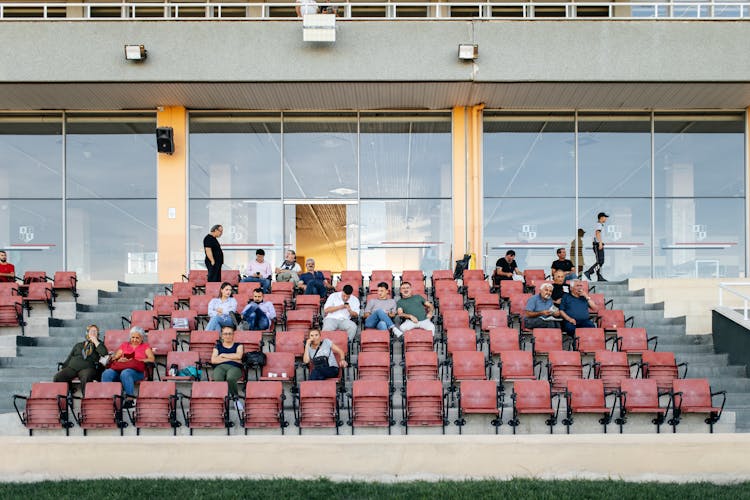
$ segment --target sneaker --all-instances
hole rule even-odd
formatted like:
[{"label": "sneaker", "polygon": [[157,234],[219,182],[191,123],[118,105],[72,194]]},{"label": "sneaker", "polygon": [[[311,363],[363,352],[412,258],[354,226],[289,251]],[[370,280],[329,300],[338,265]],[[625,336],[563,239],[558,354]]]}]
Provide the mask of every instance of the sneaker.
[{"label": "sneaker", "polygon": [[123,404],[123,408],[126,409],[134,408],[136,404],[136,399],[134,398],[129,398],[125,400]]},{"label": "sneaker", "polygon": [[590,281],[591,281],[591,271],[586,271],[583,273],[587,280]]},{"label": "sneaker", "polygon": [[396,338],[399,338],[403,336],[403,332],[397,327],[394,325],[391,329],[391,331]]},{"label": "sneaker", "polygon": [[605,279],[601,274],[597,274],[597,281],[602,282],[606,282],[609,281]]}]

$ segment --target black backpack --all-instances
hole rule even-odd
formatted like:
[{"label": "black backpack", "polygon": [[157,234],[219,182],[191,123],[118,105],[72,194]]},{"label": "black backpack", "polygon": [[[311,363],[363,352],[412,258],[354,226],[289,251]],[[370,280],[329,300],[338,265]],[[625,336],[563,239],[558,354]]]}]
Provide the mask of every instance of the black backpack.
[{"label": "black backpack", "polygon": [[465,254],[461,260],[456,260],[455,263],[454,279],[461,279],[463,275],[464,270],[468,269],[471,258],[471,254]]},{"label": "black backpack", "polygon": [[266,363],[266,356],[264,352],[258,351],[252,351],[244,353],[243,358],[243,363],[248,366],[263,367]]}]

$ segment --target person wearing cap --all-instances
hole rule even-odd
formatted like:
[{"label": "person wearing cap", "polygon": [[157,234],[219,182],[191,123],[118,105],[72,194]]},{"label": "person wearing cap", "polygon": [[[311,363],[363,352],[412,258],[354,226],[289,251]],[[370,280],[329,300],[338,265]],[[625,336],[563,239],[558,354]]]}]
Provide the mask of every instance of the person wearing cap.
[{"label": "person wearing cap", "polygon": [[544,282],[541,286],[539,293],[529,298],[526,304],[524,323],[527,329],[540,328],[551,328],[558,327],[561,320],[559,310],[554,304],[552,298],[553,284]]},{"label": "person wearing cap", "polygon": [[583,246],[583,237],[585,234],[585,230],[579,227],[577,238],[571,240],[569,253],[571,257],[572,261],[574,265],[577,269],[577,274],[580,276],[583,272],[584,267]]},{"label": "person wearing cap", "polygon": [[609,215],[604,212],[600,212],[597,216],[597,221],[594,232],[593,249],[596,260],[595,264],[584,273],[585,277],[589,280],[591,279],[591,275],[595,273],[597,277],[597,281],[608,281],[601,275],[601,268],[603,267],[605,259],[603,237],[606,222]]}]

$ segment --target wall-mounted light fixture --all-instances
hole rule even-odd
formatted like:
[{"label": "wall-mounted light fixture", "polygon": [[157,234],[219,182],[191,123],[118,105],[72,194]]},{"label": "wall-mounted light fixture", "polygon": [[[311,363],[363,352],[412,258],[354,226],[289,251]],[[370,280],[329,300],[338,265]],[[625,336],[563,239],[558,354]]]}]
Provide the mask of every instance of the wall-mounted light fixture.
[{"label": "wall-mounted light fixture", "polygon": [[459,44],[458,49],[458,57],[460,60],[471,61],[478,59],[478,44]]},{"label": "wall-mounted light fixture", "polygon": [[124,45],[125,56],[126,60],[135,61],[144,61],[147,57],[147,52],[144,45]]}]

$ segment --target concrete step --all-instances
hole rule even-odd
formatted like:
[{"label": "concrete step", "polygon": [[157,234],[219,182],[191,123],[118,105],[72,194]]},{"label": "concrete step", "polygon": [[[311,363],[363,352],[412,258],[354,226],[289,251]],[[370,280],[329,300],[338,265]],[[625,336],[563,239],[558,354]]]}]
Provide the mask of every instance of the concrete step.
[{"label": "concrete step", "polygon": [[688,378],[702,378],[725,377],[735,377],[742,378],[745,374],[745,366],[712,366],[692,364],[688,366],[688,373],[687,371]]}]

